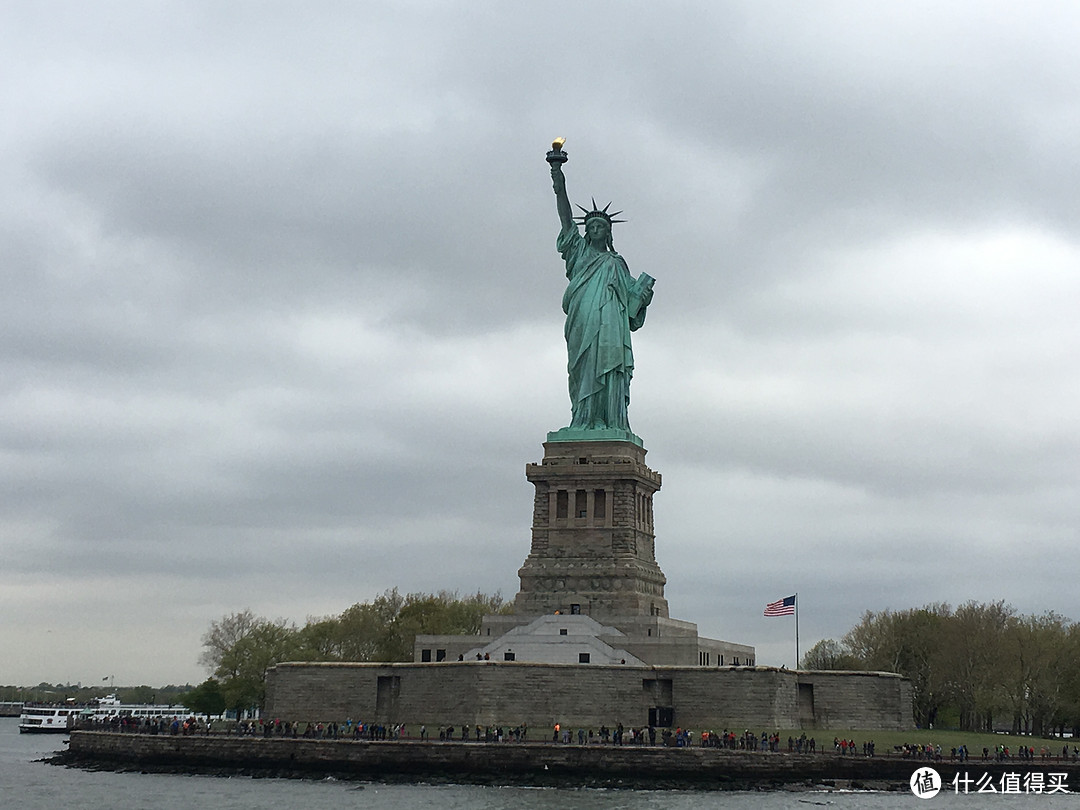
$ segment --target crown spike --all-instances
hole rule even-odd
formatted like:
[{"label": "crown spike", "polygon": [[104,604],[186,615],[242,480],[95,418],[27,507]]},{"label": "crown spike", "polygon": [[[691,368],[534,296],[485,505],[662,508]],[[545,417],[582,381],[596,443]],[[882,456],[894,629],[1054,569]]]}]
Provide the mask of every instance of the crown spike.
[{"label": "crown spike", "polygon": [[610,202],[601,209],[596,205],[595,198],[591,198],[592,204],[592,210],[588,210],[584,207],[578,204],[573,204],[584,214],[573,217],[579,224],[584,224],[589,220],[595,217],[601,218],[605,220],[610,224],[621,223],[627,221],[613,218],[623,213],[621,210],[609,213],[612,202]]}]

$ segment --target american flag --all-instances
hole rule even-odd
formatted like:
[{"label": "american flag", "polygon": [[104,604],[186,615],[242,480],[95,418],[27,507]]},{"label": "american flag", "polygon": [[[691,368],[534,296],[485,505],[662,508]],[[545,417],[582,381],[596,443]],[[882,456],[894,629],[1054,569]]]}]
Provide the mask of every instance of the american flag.
[{"label": "american flag", "polygon": [[769,617],[794,615],[796,610],[796,596],[793,595],[777,601],[767,604],[764,611],[764,616]]}]

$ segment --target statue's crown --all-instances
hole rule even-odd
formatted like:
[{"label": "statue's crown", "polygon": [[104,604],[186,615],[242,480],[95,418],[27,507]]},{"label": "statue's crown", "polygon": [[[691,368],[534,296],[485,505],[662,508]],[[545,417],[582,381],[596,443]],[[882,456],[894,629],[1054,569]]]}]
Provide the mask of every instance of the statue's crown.
[{"label": "statue's crown", "polygon": [[622,213],[622,211],[617,211],[610,214],[607,212],[612,203],[610,201],[603,209],[599,209],[593,197],[592,200],[592,210],[590,211],[579,205],[576,206],[585,213],[581,216],[575,218],[583,224],[587,224],[589,220],[597,217],[605,219],[610,224],[625,222],[625,220],[614,219],[614,217]]}]

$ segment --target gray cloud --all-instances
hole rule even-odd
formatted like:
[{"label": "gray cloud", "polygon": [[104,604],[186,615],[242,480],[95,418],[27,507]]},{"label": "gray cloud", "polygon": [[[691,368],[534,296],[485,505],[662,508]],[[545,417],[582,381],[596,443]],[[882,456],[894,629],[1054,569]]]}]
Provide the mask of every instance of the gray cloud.
[{"label": "gray cloud", "polygon": [[522,471],[568,414],[561,329],[562,267],[553,246],[558,224],[543,154],[553,136],[567,136],[570,197],[627,210],[614,239],[633,270],[657,277],[657,296],[638,340],[632,418],[666,484],[657,500],[657,550],[673,612],[715,635],[757,645],[762,663],[792,663],[789,622],[761,618],[763,603],[799,590],[804,647],[850,628],[865,609],[1004,598],[1022,611],[1080,615],[1065,560],[1078,535],[1078,238],[1074,13],[1068,7],[912,4],[886,9],[856,4],[597,4],[560,15],[485,3],[375,8],[329,3],[310,8],[116,4],[105,8],[59,3],[5,9],[0,42],[4,72],[0,212],[0,554],[5,560],[3,649],[0,682],[89,681],[115,669],[118,681],[160,683],[200,679],[198,638],[211,619],[242,608],[295,619],[338,612],[387,588],[517,591],[516,570],[527,553],[532,494]]}]

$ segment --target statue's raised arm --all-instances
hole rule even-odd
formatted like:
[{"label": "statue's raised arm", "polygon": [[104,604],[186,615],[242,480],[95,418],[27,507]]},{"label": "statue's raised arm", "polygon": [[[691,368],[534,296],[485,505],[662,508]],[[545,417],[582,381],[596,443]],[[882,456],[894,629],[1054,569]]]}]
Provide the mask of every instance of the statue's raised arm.
[{"label": "statue's raised arm", "polygon": [[556,196],[557,207],[562,229],[566,230],[575,227],[572,212],[572,208],[566,190],[566,183],[562,168],[566,160],[566,155],[561,149],[564,139],[557,139],[553,144],[553,149],[548,155],[548,161],[550,165],[554,192]]},{"label": "statue's raised arm", "polygon": [[619,212],[608,213],[609,204],[600,210],[593,200],[592,211],[581,207],[584,235],[579,232],[566,190],[562,164],[568,160],[559,138],[547,154],[561,227],[556,245],[565,262],[568,285],[563,297],[563,309],[567,316],[564,331],[568,352],[569,393],[572,405],[572,420],[570,426],[549,434],[548,441],[629,440],[641,445],[641,441],[630,429],[628,418],[629,389],[634,367],[630,334],[643,325],[647,308],[652,298],[653,279],[645,273],[636,279],[631,275],[623,258],[614,250],[611,229]]}]

